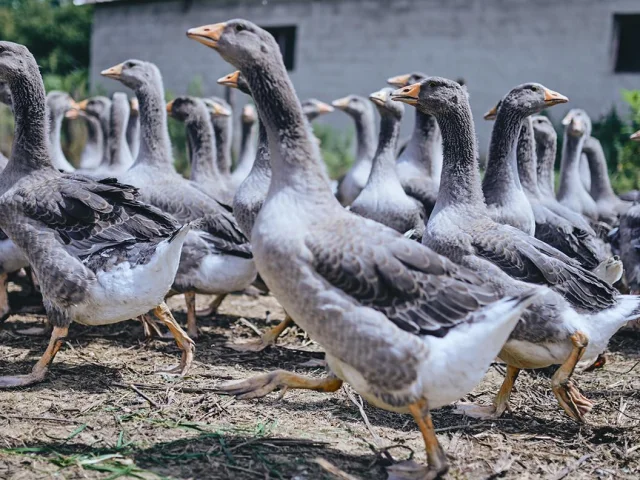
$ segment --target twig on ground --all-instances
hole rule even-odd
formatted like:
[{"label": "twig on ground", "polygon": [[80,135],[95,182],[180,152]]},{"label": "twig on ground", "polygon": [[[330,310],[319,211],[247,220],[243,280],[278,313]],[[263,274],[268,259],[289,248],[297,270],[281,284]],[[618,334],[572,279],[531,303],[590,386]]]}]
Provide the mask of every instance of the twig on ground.
[{"label": "twig on ground", "polygon": [[592,457],[592,454],[586,454],[581,457],[574,463],[563,468],[552,480],[560,480],[564,478],[574,471],[578,469],[585,461]]},{"label": "twig on ground", "polygon": [[325,459],[320,457],[316,457],[313,461],[326,471],[341,480],[360,480],[355,477],[343,471]]},{"label": "twig on ground", "polygon": [[155,408],[160,408],[160,406],[152,399],[141,391],[133,384],[129,384],[129,388],[131,389]]}]

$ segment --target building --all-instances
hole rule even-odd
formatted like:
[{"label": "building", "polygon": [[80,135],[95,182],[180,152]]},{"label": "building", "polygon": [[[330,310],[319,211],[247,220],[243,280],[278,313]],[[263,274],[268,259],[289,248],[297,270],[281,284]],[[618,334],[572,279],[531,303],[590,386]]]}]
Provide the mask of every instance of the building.
[{"label": "building", "polygon": [[[205,94],[221,93],[215,80],[233,69],[216,54],[186,38],[187,28],[237,17],[246,18],[264,27],[270,27],[283,48],[292,79],[301,98],[314,96],[326,101],[351,93],[367,94],[381,87],[389,76],[416,70],[451,78],[463,78],[468,86],[482,152],[486,151],[491,126],[480,116],[513,86],[528,81],[537,81],[568,96],[571,103],[553,108],[551,115],[556,121],[570,107],[583,107],[596,119],[620,101],[620,90],[640,88],[640,0],[246,0],[75,0],[80,3],[96,3],[91,48],[91,85],[109,92],[122,86],[99,75],[100,70],[131,57],[155,62],[163,72],[166,89],[182,94],[196,77],[202,77]],[[341,127],[349,125],[345,114],[335,113],[323,120]],[[412,123],[410,115],[405,127],[408,131]]]}]

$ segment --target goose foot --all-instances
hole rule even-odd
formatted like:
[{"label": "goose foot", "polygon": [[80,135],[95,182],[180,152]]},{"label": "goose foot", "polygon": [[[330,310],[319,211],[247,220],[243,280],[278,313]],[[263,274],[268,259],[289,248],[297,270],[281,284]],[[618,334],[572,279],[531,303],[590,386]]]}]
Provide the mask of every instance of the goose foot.
[{"label": "goose foot", "polygon": [[68,333],[68,327],[54,327],[51,336],[47,349],[39,361],[34,366],[30,374],[26,375],[21,375],[0,377],[0,389],[7,388],[23,387],[43,381],[50,365],[61,346]]},{"label": "goose foot", "polygon": [[229,294],[220,294],[214,299],[206,309],[200,310],[196,312],[196,316],[210,316],[217,313],[218,309],[224,300]]},{"label": "goose foot", "polygon": [[293,321],[289,315],[287,315],[284,320],[277,325],[266,330],[259,339],[245,342],[233,343],[235,342],[226,342],[224,346],[240,352],[245,352],[249,351],[254,352],[259,352],[270,346],[275,344],[278,337],[283,333],[285,329],[292,325]]},{"label": "goose foot", "polygon": [[248,399],[261,398],[277,389],[283,389],[281,398],[289,388],[312,390],[322,392],[336,392],[342,385],[343,381],[335,377],[330,376],[323,378],[313,378],[281,370],[277,370],[268,373],[255,376],[245,380],[224,383],[217,388],[218,393],[222,394],[233,395],[240,399]]},{"label": "goose foot", "polygon": [[585,422],[584,416],[592,410],[593,403],[581,394],[577,388],[570,379],[588,344],[588,337],[583,333],[577,330],[570,338],[573,344],[573,349],[566,361],[560,367],[553,376],[551,382],[552,390],[560,405],[571,418],[578,422]]},{"label": "goose foot", "polygon": [[182,376],[186,375],[193,361],[195,348],[195,344],[178,324],[173,317],[167,305],[164,302],[154,309],[154,314],[159,320],[165,324],[173,336],[178,346],[182,351],[182,355],[180,364],[173,368],[157,372],[173,374]]},{"label": "goose foot", "polygon": [[433,480],[444,477],[442,476],[447,472],[440,472],[421,465],[413,461],[405,461],[397,463],[386,468],[387,473],[388,475],[387,480]]},{"label": "goose foot", "polygon": [[198,332],[196,316],[197,315],[196,308],[196,296],[195,292],[186,292],[184,296],[187,309],[187,333],[191,339],[196,340],[199,336]]},{"label": "goose foot", "polygon": [[483,405],[472,403],[464,403],[458,403],[453,411],[453,413],[466,416],[477,419],[486,420],[499,418],[503,412],[499,413],[495,405]]},{"label": "goose foot", "polygon": [[145,340],[149,341],[154,338],[169,339],[174,337],[169,333],[163,333],[160,329],[158,325],[149,314],[145,314],[138,317],[138,319],[141,323],[143,327],[144,334]]},{"label": "goose foot", "polygon": [[308,368],[326,368],[328,365],[326,361],[326,359],[319,359],[313,358],[305,362],[298,364],[299,367]]},{"label": "goose foot", "polygon": [[505,378],[498,393],[495,398],[492,405],[481,405],[470,403],[459,403],[453,413],[462,414],[474,418],[487,420],[500,418],[506,410],[510,410],[509,402],[512,390],[520,371],[518,368],[508,365]]}]

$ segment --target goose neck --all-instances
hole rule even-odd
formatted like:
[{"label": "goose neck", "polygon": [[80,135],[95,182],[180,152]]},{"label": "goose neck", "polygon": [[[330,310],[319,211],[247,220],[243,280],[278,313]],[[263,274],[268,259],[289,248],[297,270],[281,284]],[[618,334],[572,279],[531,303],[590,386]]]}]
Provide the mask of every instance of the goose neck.
[{"label": "goose neck", "polygon": [[197,181],[203,179],[214,179],[218,177],[218,171],[216,163],[216,156],[215,139],[212,126],[207,117],[207,113],[204,111],[202,115],[197,115],[187,120],[185,124],[191,152],[191,179]]},{"label": "goose neck", "polygon": [[541,193],[555,198],[555,175],[554,168],[557,150],[555,139],[542,139],[536,142],[537,174],[538,185]]},{"label": "goose neck", "polygon": [[422,112],[418,110],[416,111],[414,128],[410,139],[404,151],[398,160],[401,161],[409,157],[417,159],[430,177],[438,180],[442,167],[442,136],[437,122],[434,116]]},{"label": "goose neck", "polygon": [[601,199],[613,197],[615,194],[611,185],[608,173],[606,158],[600,142],[593,137],[589,137],[584,144],[583,151],[587,157],[591,174],[591,196],[597,201]]},{"label": "goose neck", "polygon": [[517,169],[521,185],[528,195],[536,197],[540,195],[538,184],[536,166],[535,142],[531,117],[528,117],[523,120],[518,138],[517,149]]},{"label": "goose neck", "polygon": [[356,140],[357,144],[356,151],[356,162],[371,161],[375,153],[376,147],[374,118],[372,109],[367,108],[367,109],[353,116],[356,132]]},{"label": "goose neck", "polygon": [[381,117],[379,137],[377,149],[374,156],[372,169],[368,181],[370,183],[380,181],[386,183],[398,178],[396,172],[395,157],[400,128],[400,120],[388,114],[383,113]]},{"label": "goose neck", "polygon": [[559,196],[564,197],[568,192],[583,188],[580,180],[579,169],[580,159],[585,139],[585,135],[579,136],[565,134],[564,138],[560,174]]},{"label": "goose neck", "polygon": [[231,117],[220,117],[218,118],[214,118],[214,129],[216,148],[217,167],[220,174],[225,175],[225,176],[230,174],[232,161],[231,154]]},{"label": "goose neck", "polygon": [[162,80],[156,78],[140,85],[136,90],[139,106],[141,129],[141,134],[139,152],[136,164],[141,163],[159,166],[165,168],[174,169],[171,152],[171,146],[168,131],[166,110],[163,95],[163,87]]}]

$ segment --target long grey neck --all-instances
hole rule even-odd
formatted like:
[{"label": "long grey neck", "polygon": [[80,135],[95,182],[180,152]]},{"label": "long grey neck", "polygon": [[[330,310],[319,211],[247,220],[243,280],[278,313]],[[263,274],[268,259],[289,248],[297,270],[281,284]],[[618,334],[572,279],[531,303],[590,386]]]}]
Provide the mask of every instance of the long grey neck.
[{"label": "long grey neck", "polygon": [[269,191],[269,196],[281,190],[293,191],[308,200],[339,205],[329,186],[328,179],[321,164],[320,152],[316,144],[312,140],[305,121],[299,100],[281,62],[273,62],[267,57],[264,64],[256,64],[251,68],[242,71],[249,85],[268,136],[269,148],[272,171],[272,178]]},{"label": "long grey neck", "polygon": [[174,170],[171,151],[171,145],[169,137],[165,104],[163,96],[163,84],[161,78],[153,78],[147,82],[140,85],[136,90],[139,106],[141,127],[140,150],[134,165],[143,164],[157,166]]},{"label": "long grey neck", "polygon": [[391,182],[399,182],[396,170],[396,151],[400,128],[400,120],[394,116],[385,112],[381,112],[381,119],[379,137],[377,149],[374,156],[372,168],[367,184],[380,183],[387,185]]},{"label": "long grey neck", "polygon": [[545,137],[536,142],[537,174],[538,184],[541,194],[550,196],[555,199],[555,196],[554,164],[555,164],[557,149],[555,137],[551,138]]},{"label": "long grey neck", "polygon": [[376,149],[374,116],[372,109],[366,109],[366,110],[353,117],[355,123],[357,144],[356,153],[356,163],[364,161],[372,161]]},{"label": "long grey neck", "polygon": [[558,197],[563,197],[579,189],[584,189],[580,180],[579,169],[580,158],[585,140],[585,135],[579,137],[565,133],[564,137],[563,148],[561,163],[560,181],[558,193]]},{"label": "long grey neck", "polygon": [[232,161],[231,154],[231,117],[217,117],[213,119],[216,148],[217,165],[219,173],[226,176],[230,174]]},{"label": "long grey neck", "polygon": [[615,194],[611,185],[608,173],[606,159],[600,142],[596,139],[592,137],[588,137],[584,142],[583,151],[586,155],[589,163],[589,167],[591,174],[591,188],[590,192],[595,201],[602,199],[615,197]]},{"label": "long grey neck", "polygon": [[[87,127],[87,140],[84,147],[80,164],[82,168],[93,167],[97,166],[95,158],[98,158],[97,164],[102,160],[104,144],[104,136],[100,121],[95,117],[91,115],[84,115]],[[93,165],[88,165],[88,163],[93,163]]]},{"label": "long grey neck", "polygon": [[139,149],[140,139],[140,123],[139,114],[131,112],[130,115],[126,133],[127,141],[133,157],[136,158]]},{"label": "long grey neck", "polygon": [[61,138],[61,133],[63,118],[63,114],[59,113],[54,113],[49,109],[49,119],[50,123],[49,138],[53,155],[54,167],[67,171],[73,170],[73,167],[69,163],[62,149]]},{"label": "long grey neck", "polygon": [[442,136],[437,122],[434,116],[417,110],[415,117],[415,123],[411,138],[404,151],[397,160],[402,162],[405,157],[414,158],[420,160],[426,172],[430,177],[439,181],[440,174],[442,169]]},{"label": "long grey neck", "polygon": [[511,197],[510,193],[515,190],[522,191],[518,173],[517,154],[517,143],[523,119],[510,109],[503,106],[499,111],[492,131],[487,169],[483,180],[482,187],[487,204],[503,204],[506,199]]},{"label": "long grey neck", "polygon": [[251,162],[255,156],[255,150],[253,144],[253,140],[256,122],[252,121],[250,122],[242,122],[242,129],[240,153],[236,169],[240,169],[243,164]]},{"label": "long grey neck", "polygon": [[128,105],[120,105],[114,101],[112,107],[110,129],[110,134],[111,138],[110,143],[110,164],[112,168],[127,167],[133,163],[132,156],[128,146],[126,135],[126,128],[129,118],[129,110]]},{"label": "long grey neck", "polygon": [[111,115],[112,103],[108,102],[105,106],[99,117],[100,124],[103,132],[103,151],[102,160],[101,164],[107,166],[111,163]]},{"label": "long grey neck", "polygon": [[528,117],[523,120],[518,138],[517,149],[517,166],[520,182],[524,190],[530,195],[537,197],[541,194],[538,185],[536,166],[535,142],[532,121],[531,117]]},{"label": "long grey neck", "polygon": [[21,76],[14,79],[9,84],[13,97],[13,108],[15,124],[14,138],[9,162],[0,176],[0,193],[4,193],[20,178],[34,171],[45,169],[53,170],[47,128],[47,121],[46,104],[43,83],[37,67],[32,67],[29,75]]},{"label": "long grey neck", "polygon": [[191,174],[190,178],[195,181],[199,181],[205,179],[219,179],[219,173],[216,161],[216,148],[213,128],[209,120],[209,114],[205,106],[201,108],[185,122],[191,153]]},{"label": "long grey neck", "polygon": [[434,212],[451,205],[468,205],[475,209],[486,210],[485,200],[482,192],[479,167],[477,162],[475,129],[470,108],[467,102],[463,104],[457,104],[450,109],[439,114],[436,118],[442,133],[443,151],[443,164],[440,187]]}]

